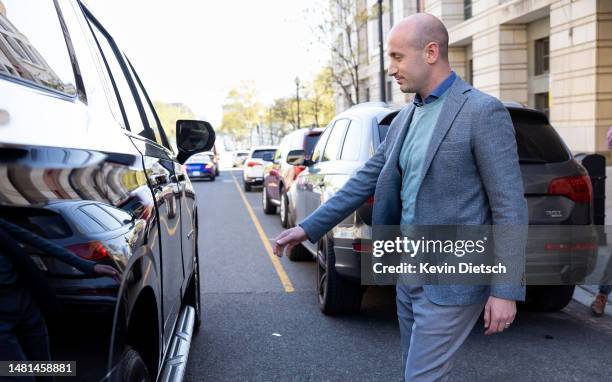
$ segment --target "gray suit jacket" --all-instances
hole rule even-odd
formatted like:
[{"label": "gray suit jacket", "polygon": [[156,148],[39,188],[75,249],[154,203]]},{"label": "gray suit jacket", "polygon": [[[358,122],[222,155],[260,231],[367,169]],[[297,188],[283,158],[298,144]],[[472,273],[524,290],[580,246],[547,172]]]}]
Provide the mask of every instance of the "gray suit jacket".
[{"label": "gray suit jacket", "polygon": [[[417,194],[414,225],[477,225],[528,226],[527,206],[518,159],[514,128],[509,113],[499,100],[476,89],[457,77],[448,92],[443,108],[433,132],[424,163],[422,182]],[[402,211],[400,196],[402,177],[398,161],[400,151],[410,123],[415,106],[411,103],[402,109],[391,125],[385,140],[373,156],[335,195],[299,224],[305,231],[310,241],[316,242],[366,201],[369,196],[374,195],[372,225],[399,225]],[[514,300],[524,300],[525,286],[494,284],[490,286],[450,285],[424,285],[426,295],[432,302],[442,305],[465,305],[483,302],[489,295]]]}]

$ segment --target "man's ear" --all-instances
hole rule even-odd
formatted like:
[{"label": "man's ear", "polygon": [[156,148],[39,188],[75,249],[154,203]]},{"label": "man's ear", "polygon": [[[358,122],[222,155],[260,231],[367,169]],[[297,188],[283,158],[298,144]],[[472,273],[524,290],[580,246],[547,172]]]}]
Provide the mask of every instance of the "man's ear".
[{"label": "man's ear", "polygon": [[425,59],[427,63],[432,64],[436,63],[438,61],[440,52],[439,49],[439,45],[435,42],[431,42],[426,45],[424,52],[425,54]]}]

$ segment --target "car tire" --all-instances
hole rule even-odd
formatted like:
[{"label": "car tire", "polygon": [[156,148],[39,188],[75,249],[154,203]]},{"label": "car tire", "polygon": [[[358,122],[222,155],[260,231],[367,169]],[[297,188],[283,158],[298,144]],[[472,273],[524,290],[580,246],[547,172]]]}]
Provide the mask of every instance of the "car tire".
[{"label": "car tire", "polygon": [[335,257],[332,241],[324,237],[319,243],[319,247],[316,261],[317,263],[317,295],[320,310],[327,315],[332,315],[356,313],[360,310],[362,297],[362,290],[361,285],[351,282],[341,277],[337,272],[335,266]]},{"label": "car tire", "polygon": [[291,225],[289,219],[289,210],[288,197],[284,189],[281,189],[280,192],[281,197],[280,200],[280,216],[281,226],[284,228],[290,228]]},{"label": "car tire", "polygon": [[276,214],[277,208],[274,204],[272,204],[268,196],[267,188],[264,184],[262,192],[262,201],[264,213],[269,215]]},{"label": "car tire", "polygon": [[123,382],[134,382],[151,381],[148,369],[144,361],[138,352],[134,349],[128,346],[122,355],[119,367],[120,380]]},{"label": "car tire", "polygon": [[536,286],[528,286],[526,293],[526,301],[519,305],[525,310],[535,312],[558,312],[567,306],[571,301],[574,293],[575,287],[574,285],[538,285]]},{"label": "car tire", "polygon": [[220,175],[220,171],[218,167],[216,168],[215,169],[215,176],[219,176]]},{"label": "car tire", "polygon": [[247,192],[251,192],[252,188],[252,186],[246,182],[244,182],[244,191]]}]

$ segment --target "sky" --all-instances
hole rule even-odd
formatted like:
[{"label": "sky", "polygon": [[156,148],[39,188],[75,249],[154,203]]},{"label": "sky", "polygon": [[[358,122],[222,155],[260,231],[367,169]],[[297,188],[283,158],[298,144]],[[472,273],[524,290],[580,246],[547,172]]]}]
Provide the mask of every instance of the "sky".
[{"label": "sky", "polygon": [[193,110],[198,118],[205,119],[218,128],[222,117],[222,105],[231,87],[239,87],[242,81],[254,81],[262,101],[267,104],[276,98],[295,94],[295,77],[299,76],[302,81],[308,81],[329,60],[330,52],[317,42],[311,26],[321,22],[321,12],[308,12],[317,2],[310,0],[239,0],[223,1],[201,0],[86,0],[86,4],[115,39],[134,65],[152,99],[167,102],[183,102]]}]

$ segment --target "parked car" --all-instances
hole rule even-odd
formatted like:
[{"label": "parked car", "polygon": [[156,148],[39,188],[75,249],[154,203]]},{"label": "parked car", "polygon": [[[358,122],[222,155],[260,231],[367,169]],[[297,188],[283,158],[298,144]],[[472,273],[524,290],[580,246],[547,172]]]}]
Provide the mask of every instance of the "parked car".
[{"label": "parked car", "polygon": [[214,182],[216,175],[216,170],[217,166],[215,165],[212,152],[204,152],[206,153],[201,153],[191,156],[185,163],[187,173],[190,179],[208,179]]},{"label": "parked car", "polygon": [[238,150],[233,153],[233,167],[239,167],[243,166],[244,163],[248,157],[250,153],[248,150]]},{"label": "parked car", "polygon": [[[592,192],[587,172],[574,158],[544,114],[517,104],[506,103],[515,128],[520,163],[529,211],[530,228],[526,256],[526,275],[528,284],[542,284],[547,280],[556,285],[528,285],[525,308],[532,310],[555,311],[562,309],[571,301],[574,289],[573,283],[579,282],[592,271],[596,258],[597,235],[593,225]],[[385,136],[389,126],[397,112],[381,103],[369,103],[356,106],[337,116],[326,128],[315,148],[310,161],[297,161],[307,166],[289,190],[289,203],[297,221],[304,219],[329,198],[370,158]],[[361,254],[371,252],[371,221],[373,200],[371,196],[357,211],[349,216],[317,243],[304,242],[288,255],[291,260],[317,259],[318,278],[317,287],[319,306],[324,313],[331,314],[358,311],[364,289],[361,285]],[[573,235],[564,236],[562,227],[574,228]],[[545,230],[546,226],[560,229]]]},{"label": "parked car", "polygon": [[251,191],[252,186],[261,186],[263,183],[263,171],[265,166],[270,163],[276,151],[277,147],[275,146],[257,146],[252,148],[243,166],[243,183],[245,192]]},{"label": "parked car", "polygon": [[[80,380],[106,380],[137,381],[182,379],[191,340],[201,319],[198,238],[198,211],[194,189],[182,166],[190,156],[211,149],[216,136],[209,122],[182,120],[176,123],[177,152],[173,151],[147,92],[127,57],[104,27],[80,0],[43,1],[33,7],[29,1],[1,0],[0,29],[10,40],[0,39],[1,56],[9,58],[0,62],[0,125],[0,214],[4,230],[17,228],[23,234],[13,237],[20,242],[10,250],[21,255],[9,258],[20,286],[29,292],[40,306],[49,306],[52,302],[39,296],[48,296],[58,303],[56,320],[48,320],[52,360],[75,360],[79,366],[77,373]],[[48,256],[56,251],[105,265],[116,270],[120,278],[94,277]],[[0,257],[8,252],[3,241],[0,245]],[[81,314],[98,312],[84,320]]]},{"label": "parked car", "polygon": [[208,151],[203,154],[209,154],[212,160],[212,162],[214,166],[214,175],[219,177],[220,173],[220,163],[219,165],[220,159],[220,155],[218,151],[217,150],[217,145],[214,145],[211,151]]},{"label": "parked car", "polygon": [[297,177],[305,168],[304,166],[295,164],[295,161],[303,156],[306,160],[310,159],[315,146],[323,130],[320,128],[305,128],[293,132],[289,134],[282,140],[276,153],[272,159],[272,162],[264,168],[264,185],[262,195],[262,199],[263,209],[266,214],[273,214],[277,212],[277,207],[280,207],[280,218],[282,226],[286,228],[294,224],[286,193],[289,189]]}]

